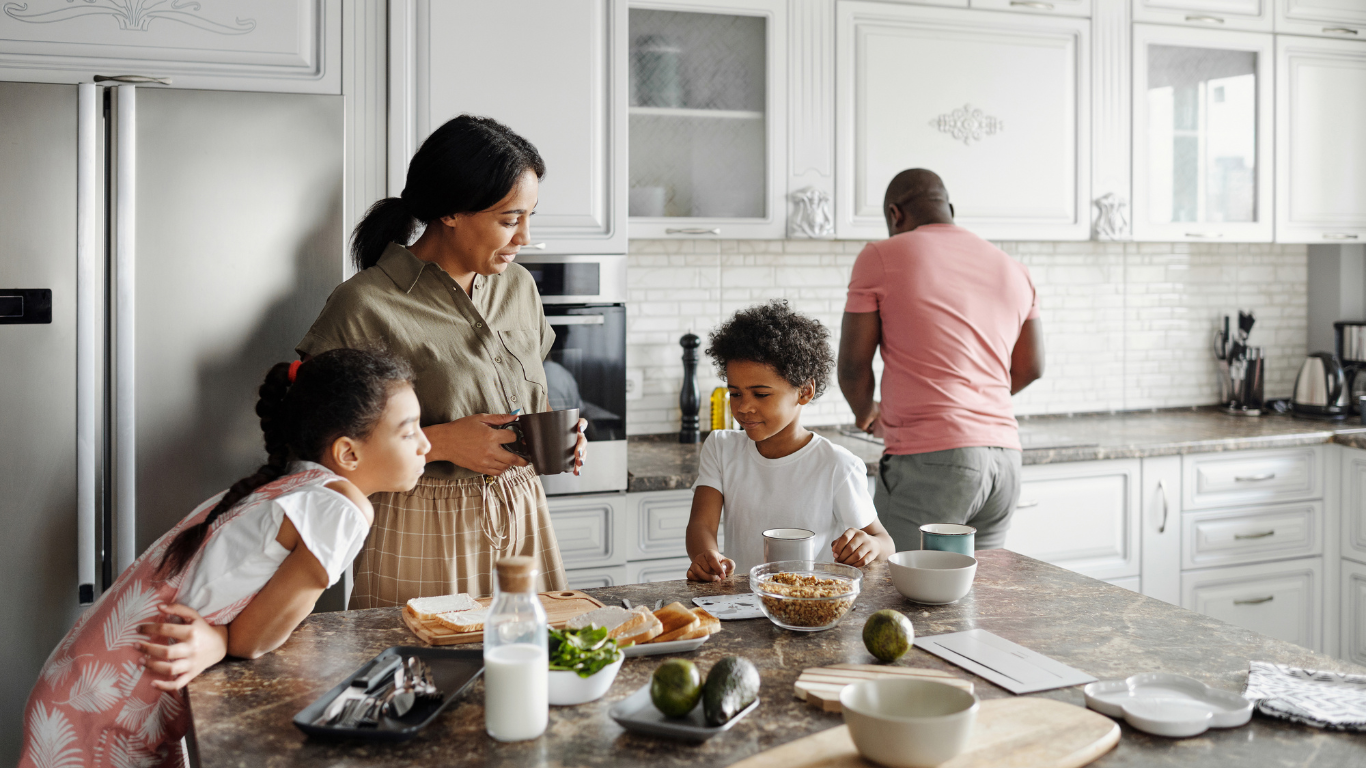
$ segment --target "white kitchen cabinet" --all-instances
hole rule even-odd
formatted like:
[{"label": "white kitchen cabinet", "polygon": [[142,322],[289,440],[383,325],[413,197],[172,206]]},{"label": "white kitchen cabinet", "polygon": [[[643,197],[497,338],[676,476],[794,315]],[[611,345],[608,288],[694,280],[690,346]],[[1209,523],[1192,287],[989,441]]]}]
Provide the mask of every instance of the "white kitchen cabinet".
[{"label": "white kitchen cabinet", "polygon": [[1163,456],[1143,459],[1141,463],[1142,484],[1140,521],[1141,529],[1141,591],[1146,595],[1176,605],[1180,602],[1181,538],[1181,456]]},{"label": "white kitchen cabinet", "polygon": [[1270,34],[1197,30],[1138,24],[1133,26],[1133,231],[1135,240],[1170,242],[1270,242],[1273,238],[1273,143],[1272,125],[1274,40]]},{"label": "white kitchen cabinet", "polygon": [[1340,616],[1340,646],[1339,657],[1357,664],[1366,664],[1366,565],[1345,560],[1341,563]]},{"label": "white kitchen cabinet", "polygon": [[625,583],[630,584],[680,580],[685,578],[691,563],[689,558],[684,556],[672,558],[633,562],[628,563],[626,567],[626,579]]},{"label": "white kitchen cabinet", "polygon": [[1279,33],[1322,36],[1358,40],[1366,38],[1366,4],[1358,0],[1275,0],[1275,30]]},{"label": "white kitchen cabinet", "polygon": [[1181,25],[1206,29],[1220,29],[1270,32],[1273,28],[1272,0],[1133,0],[1132,13],[1134,21]]},{"label": "white kitchen cabinet", "polygon": [[[915,167],[931,168],[944,179],[960,224],[989,239],[1084,240],[1090,236],[1090,23],[1079,18],[850,1],[837,4],[836,92],[837,96],[836,236],[844,239],[882,238],[887,235],[882,204],[887,184],[898,171]],[[952,73],[952,77],[915,75],[927,72]]]},{"label": "white kitchen cabinet", "polygon": [[1324,495],[1326,446],[1319,445],[1293,448],[1219,453],[1189,454],[1183,457],[1183,509],[1189,510],[1276,503],[1320,498]]},{"label": "white kitchen cabinet", "polygon": [[1366,42],[1331,40],[1277,34],[1277,139],[1276,240],[1287,243],[1352,243],[1366,241],[1366,194],[1363,187],[1366,171]]},{"label": "white kitchen cabinet", "polygon": [[1323,558],[1315,558],[1220,568],[1184,573],[1182,577],[1183,607],[1265,635],[1321,651],[1323,632]]},{"label": "white kitchen cabinet", "polygon": [[1091,16],[1091,0],[971,0],[970,5],[973,9],[994,10],[1037,14],[1087,17]]},{"label": "white kitchen cabinet", "polygon": [[1191,512],[1182,516],[1183,536],[1182,568],[1191,569],[1318,555],[1323,554],[1324,506],[1322,500],[1292,504],[1238,509]]},{"label": "white kitchen cabinet", "polygon": [[1340,544],[1342,557],[1366,563],[1366,450],[1352,449],[1343,449],[1341,461]]},{"label": "white kitchen cabinet", "polygon": [[634,0],[630,3],[627,64],[620,75],[629,82],[629,213],[632,238],[783,238],[786,221],[787,161],[787,37],[785,0],[730,0],[723,4],[705,0]]},{"label": "white kitchen cabinet", "polygon": [[568,589],[583,590],[634,583],[628,580],[627,565],[593,568],[567,569],[566,574]]},{"label": "white kitchen cabinet", "polygon": [[531,231],[532,248],[550,253],[626,253],[626,219],[625,0],[501,0],[495,3],[470,0],[399,0],[391,6],[390,45],[390,195],[398,195],[403,188],[407,163],[424,138],[449,119],[464,113],[494,117],[535,145],[547,166]]},{"label": "white kitchen cabinet", "polygon": [[628,494],[627,559],[632,561],[686,556],[686,527],[690,516],[692,492],[688,491],[664,491]]},{"label": "white kitchen cabinet", "polygon": [[1140,461],[1136,459],[1032,465],[1023,468],[1020,495],[1004,548],[1099,579],[1120,579],[1140,576]]},{"label": "white kitchen cabinet", "polygon": [[627,558],[624,542],[626,497],[622,494],[603,494],[599,495],[555,497],[549,499],[550,518],[565,567],[571,569],[608,566],[624,564]]}]

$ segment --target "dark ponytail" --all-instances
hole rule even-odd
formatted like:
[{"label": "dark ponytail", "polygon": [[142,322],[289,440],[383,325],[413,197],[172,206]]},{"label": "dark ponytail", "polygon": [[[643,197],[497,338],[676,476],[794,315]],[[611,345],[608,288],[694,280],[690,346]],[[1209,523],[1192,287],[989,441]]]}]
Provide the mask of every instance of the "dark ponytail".
[{"label": "dark ponytail", "polygon": [[493,118],[462,115],[447,122],[427,137],[410,162],[401,198],[385,198],[375,203],[354,230],[351,245],[354,264],[359,271],[374,266],[390,242],[408,245],[415,230],[445,216],[486,210],[508,195],[527,170],[533,171],[539,179],[545,176],[545,165],[534,145]]},{"label": "dark ponytail", "polygon": [[345,436],[364,440],[373,431],[396,385],[411,385],[414,377],[406,364],[386,354],[348,349],[338,349],[323,353],[298,367],[294,383],[289,381],[290,362],[273,365],[262,383],[256,408],[264,436],[267,461],[251,475],[234,483],[202,522],[185,529],[170,542],[159,567],[165,579],[178,574],[197,553],[218,518],[256,490],[286,475],[291,460],[320,461],[336,439]]}]

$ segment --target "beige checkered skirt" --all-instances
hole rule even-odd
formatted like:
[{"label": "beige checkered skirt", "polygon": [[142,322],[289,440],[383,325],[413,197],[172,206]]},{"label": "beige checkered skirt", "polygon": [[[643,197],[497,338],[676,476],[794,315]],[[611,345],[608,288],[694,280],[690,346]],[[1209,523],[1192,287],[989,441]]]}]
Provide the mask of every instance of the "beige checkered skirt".
[{"label": "beige checkered skirt", "polygon": [[545,492],[531,467],[511,468],[496,478],[484,477],[450,480],[423,477],[412,491],[371,495],[375,521],[354,566],[355,581],[349,609],[398,606],[412,598],[465,592],[477,597],[493,594],[495,560],[516,554],[534,557],[540,565],[537,591],[566,590],[566,577],[550,519]]}]

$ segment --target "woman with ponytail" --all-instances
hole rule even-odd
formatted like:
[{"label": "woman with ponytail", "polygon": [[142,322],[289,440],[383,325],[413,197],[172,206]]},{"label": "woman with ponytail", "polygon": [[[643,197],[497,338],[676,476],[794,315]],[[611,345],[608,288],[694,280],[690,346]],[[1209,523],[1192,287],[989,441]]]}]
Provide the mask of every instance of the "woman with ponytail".
[{"label": "woman with ponytail", "polygon": [[[402,196],[378,201],[354,230],[351,248],[358,273],[337,288],[297,350],[304,358],[333,349],[382,343],[417,371],[415,387],[423,412],[423,427],[432,444],[425,473],[414,490],[371,497],[376,516],[372,532],[356,562],[351,609],[403,605],[411,598],[465,592],[476,596],[492,594],[493,562],[511,554],[536,557],[540,590],[561,590],[567,585],[542,486],[527,462],[503,448],[516,437],[501,427],[516,419],[515,413],[550,410],[543,361],[555,340],[531,274],[513,261],[520,248],[530,243],[529,228],[545,166],[533,145],[493,119],[463,115],[443,124],[425,140],[410,162]],[[576,474],[586,446],[581,419]]]},{"label": "woman with ponytail", "polygon": [[410,489],[421,475],[429,445],[418,424],[420,413],[408,366],[382,355],[346,349],[324,353],[306,363],[280,363],[271,369],[260,389],[258,408],[268,459],[257,471],[201,505],[138,558],[80,618],[47,660],[27,703],[25,743],[19,766],[184,765],[181,741],[191,725],[183,688],[190,680],[227,655],[254,659],[280,646],[357,554],[374,518],[367,495]]}]

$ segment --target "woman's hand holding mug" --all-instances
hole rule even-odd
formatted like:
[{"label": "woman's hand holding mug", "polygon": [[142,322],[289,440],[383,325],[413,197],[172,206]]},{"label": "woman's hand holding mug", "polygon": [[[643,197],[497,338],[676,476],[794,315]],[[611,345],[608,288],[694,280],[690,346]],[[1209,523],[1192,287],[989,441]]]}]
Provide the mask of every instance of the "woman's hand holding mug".
[{"label": "woman's hand holding mug", "polygon": [[518,437],[512,430],[498,428],[517,419],[515,414],[489,414],[479,413],[446,423],[428,426],[423,429],[432,446],[426,457],[428,461],[447,461],[485,475],[498,476],[511,467],[527,466],[527,461],[504,448],[505,444],[516,442]]},{"label": "woman's hand holding mug", "polygon": [[578,434],[575,448],[574,469],[574,473],[576,476],[580,474],[580,469],[583,465],[586,452],[587,441],[586,436],[586,428],[588,424],[587,419],[579,418],[577,425]]}]

